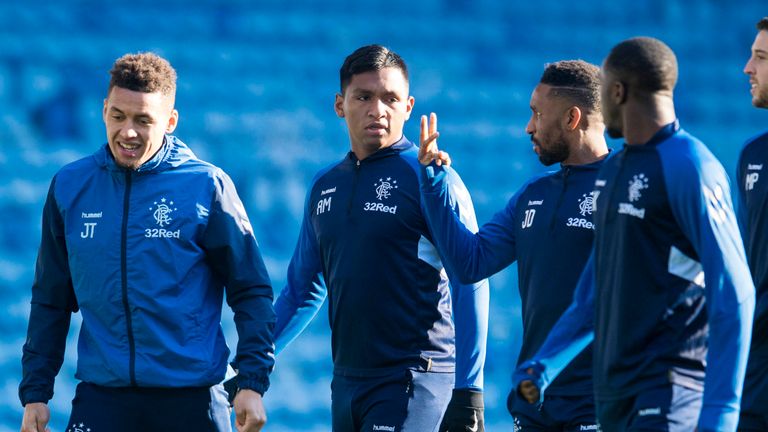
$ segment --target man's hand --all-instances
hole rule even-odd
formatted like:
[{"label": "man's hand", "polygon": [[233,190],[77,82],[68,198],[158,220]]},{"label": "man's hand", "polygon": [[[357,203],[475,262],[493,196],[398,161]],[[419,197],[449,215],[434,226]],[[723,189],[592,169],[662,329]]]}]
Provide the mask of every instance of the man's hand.
[{"label": "man's hand", "polygon": [[47,426],[50,419],[50,412],[46,403],[37,402],[39,403],[29,403],[25,405],[21,428],[21,432],[48,432],[51,430]]},{"label": "man's hand", "polygon": [[546,386],[547,381],[544,375],[545,367],[540,363],[536,361],[526,361],[517,368],[513,375],[513,383],[516,383],[516,392],[525,400],[529,403],[533,404],[541,402],[541,389]]},{"label": "man's hand", "polygon": [[430,113],[429,121],[426,116],[421,116],[420,133],[420,144],[418,156],[420,163],[427,166],[434,160],[438,166],[444,164],[448,166],[452,163],[449,154],[438,149],[437,144],[437,139],[439,135],[437,131],[437,117],[435,113]]},{"label": "man's hand", "polygon": [[234,408],[236,416],[235,426],[238,432],[256,432],[261,431],[267,420],[265,410],[263,406],[262,397],[259,393],[249,389],[242,389],[238,391],[234,401]]},{"label": "man's hand", "polygon": [[484,432],[484,405],[482,392],[468,389],[454,389],[451,400],[446,410],[438,432]]},{"label": "man's hand", "polygon": [[[539,401],[540,397],[540,392],[539,388],[535,385],[533,381],[525,380],[521,381],[518,387],[518,392],[528,403],[533,404]],[[533,375],[533,370],[529,368],[526,372]]]}]

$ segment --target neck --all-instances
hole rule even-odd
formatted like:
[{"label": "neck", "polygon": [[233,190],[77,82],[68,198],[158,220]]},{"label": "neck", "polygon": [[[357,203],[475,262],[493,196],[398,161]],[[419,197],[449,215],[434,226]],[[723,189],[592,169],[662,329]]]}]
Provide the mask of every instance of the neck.
[{"label": "neck", "polygon": [[575,145],[571,145],[569,157],[563,163],[563,165],[586,165],[597,161],[605,157],[608,153],[608,149],[604,135],[604,129],[601,124],[601,128],[590,128],[581,132],[579,138],[579,142]]},{"label": "neck", "polygon": [[380,150],[390,147],[399,141],[399,139],[391,143],[385,144],[368,144],[358,143],[360,144],[352,143],[351,146],[351,150],[355,155],[358,160],[363,160],[367,158]]},{"label": "neck", "polygon": [[629,102],[623,112],[624,137],[625,141],[628,145],[642,145],[646,143],[663,127],[676,119],[673,100],[671,95],[657,93],[648,96],[646,100],[636,100]]}]

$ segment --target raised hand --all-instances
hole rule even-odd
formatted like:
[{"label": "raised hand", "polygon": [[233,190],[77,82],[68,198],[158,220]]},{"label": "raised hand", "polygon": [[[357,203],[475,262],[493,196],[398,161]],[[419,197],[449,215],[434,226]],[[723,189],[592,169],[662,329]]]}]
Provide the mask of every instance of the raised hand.
[{"label": "raised hand", "polygon": [[450,155],[446,152],[438,150],[437,141],[439,134],[437,130],[437,117],[435,113],[430,113],[429,121],[426,116],[421,116],[420,131],[420,144],[418,158],[421,164],[428,165],[434,160],[436,165],[440,166],[444,164],[448,167],[451,163]]}]

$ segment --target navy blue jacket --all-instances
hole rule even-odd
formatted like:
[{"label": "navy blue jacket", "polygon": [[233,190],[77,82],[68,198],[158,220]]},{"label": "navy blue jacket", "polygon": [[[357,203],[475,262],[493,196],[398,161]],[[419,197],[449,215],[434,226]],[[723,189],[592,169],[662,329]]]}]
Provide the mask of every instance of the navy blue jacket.
[{"label": "navy blue jacket", "polygon": [[740,156],[737,171],[739,198],[739,213],[741,226],[752,276],[755,284],[757,297],[753,329],[753,334],[742,406],[768,409],[768,388],[752,387],[762,384],[768,370],[768,173],[768,133],[764,133],[749,140],[743,149]]},{"label": "navy blue jacket", "polygon": [[[517,260],[519,288],[522,302],[523,340],[518,363],[533,356],[543,343],[552,327],[571,303],[574,289],[592,248],[594,226],[592,221],[594,180],[603,161],[590,164],[575,166],[562,166],[560,170],[536,176],[517,191],[504,209],[499,212],[475,234],[465,228],[455,216],[443,198],[447,187],[443,168],[433,166],[425,169],[426,178],[422,183],[422,195],[431,225],[439,228],[434,231],[436,245],[445,258],[446,266],[451,267],[462,282],[469,283],[488,277]],[[547,394],[558,395],[593,395],[591,348],[587,348],[550,386]]]},{"label": "navy blue jacket", "polygon": [[596,226],[594,250],[576,289],[573,303],[558,322],[533,360],[543,365],[542,382],[543,387],[593,338],[595,397],[599,401],[627,398],[647,388],[671,382],[694,389],[703,389],[703,406],[699,420],[699,431],[734,431],[737,424],[754,308],[754,291],[731,199],[728,179],[721,165],[702,143],[679,128],[677,121],[663,128],[645,145],[628,145],[604,163],[595,182]]},{"label": "navy blue jacket", "polygon": [[52,396],[54,379],[62,363],[71,314],[79,310],[83,317],[78,344],[77,379],[102,386],[178,387],[214,385],[224,379],[229,353],[220,325],[221,306],[226,286],[227,301],[234,311],[239,340],[235,362],[240,372],[240,386],[263,393],[269,386],[268,375],[273,365],[273,326],[272,289],[260,252],[243,206],[229,177],[221,170],[196,158],[189,148],[179,140],[169,135],[156,155],[135,171],[117,166],[106,145],[93,155],[64,166],[53,178],[44,209],[42,236],[32,293],[32,304],[27,340],[23,349],[23,377],[19,391],[22,403],[47,402]]},{"label": "navy blue jacket", "polygon": [[[353,376],[378,376],[409,368],[445,372],[456,372],[456,387],[481,389],[487,329],[488,289],[487,281],[472,285],[451,284],[449,293],[449,280],[432,240],[432,231],[424,217],[419,191],[417,148],[405,138],[391,146],[380,150],[363,160],[358,160],[351,151],[342,161],[318,172],[308,190],[304,216],[297,245],[288,270],[287,283],[276,303],[277,321],[275,333],[276,347],[278,353],[307,326],[329,293],[329,305],[334,373]],[[451,198],[463,221],[472,229],[477,230],[471,199],[458,175],[451,173]],[[452,303],[456,325],[454,345],[454,324],[451,319]]]}]

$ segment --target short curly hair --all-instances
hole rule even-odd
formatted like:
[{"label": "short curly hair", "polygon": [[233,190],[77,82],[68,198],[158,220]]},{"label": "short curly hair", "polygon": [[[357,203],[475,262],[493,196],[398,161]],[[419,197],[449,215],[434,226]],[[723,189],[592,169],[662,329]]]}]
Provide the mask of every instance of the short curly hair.
[{"label": "short curly hair", "polygon": [[539,83],[551,86],[551,95],[566,98],[582,108],[594,112],[600,112],[600,81],[599,68],[595,65],[582,60],[565,60],[547,64]]},{"label": "short curly hair", "polygon": [[116,60],[110,72],[111,78],[108,90],[108,95],[115,86],[129,90],[147,93],[153,93],[158,92],[171,99],[175,98],[177,73],[167,60],[153,53],[145,52],[134,54],[126,54]]}]

